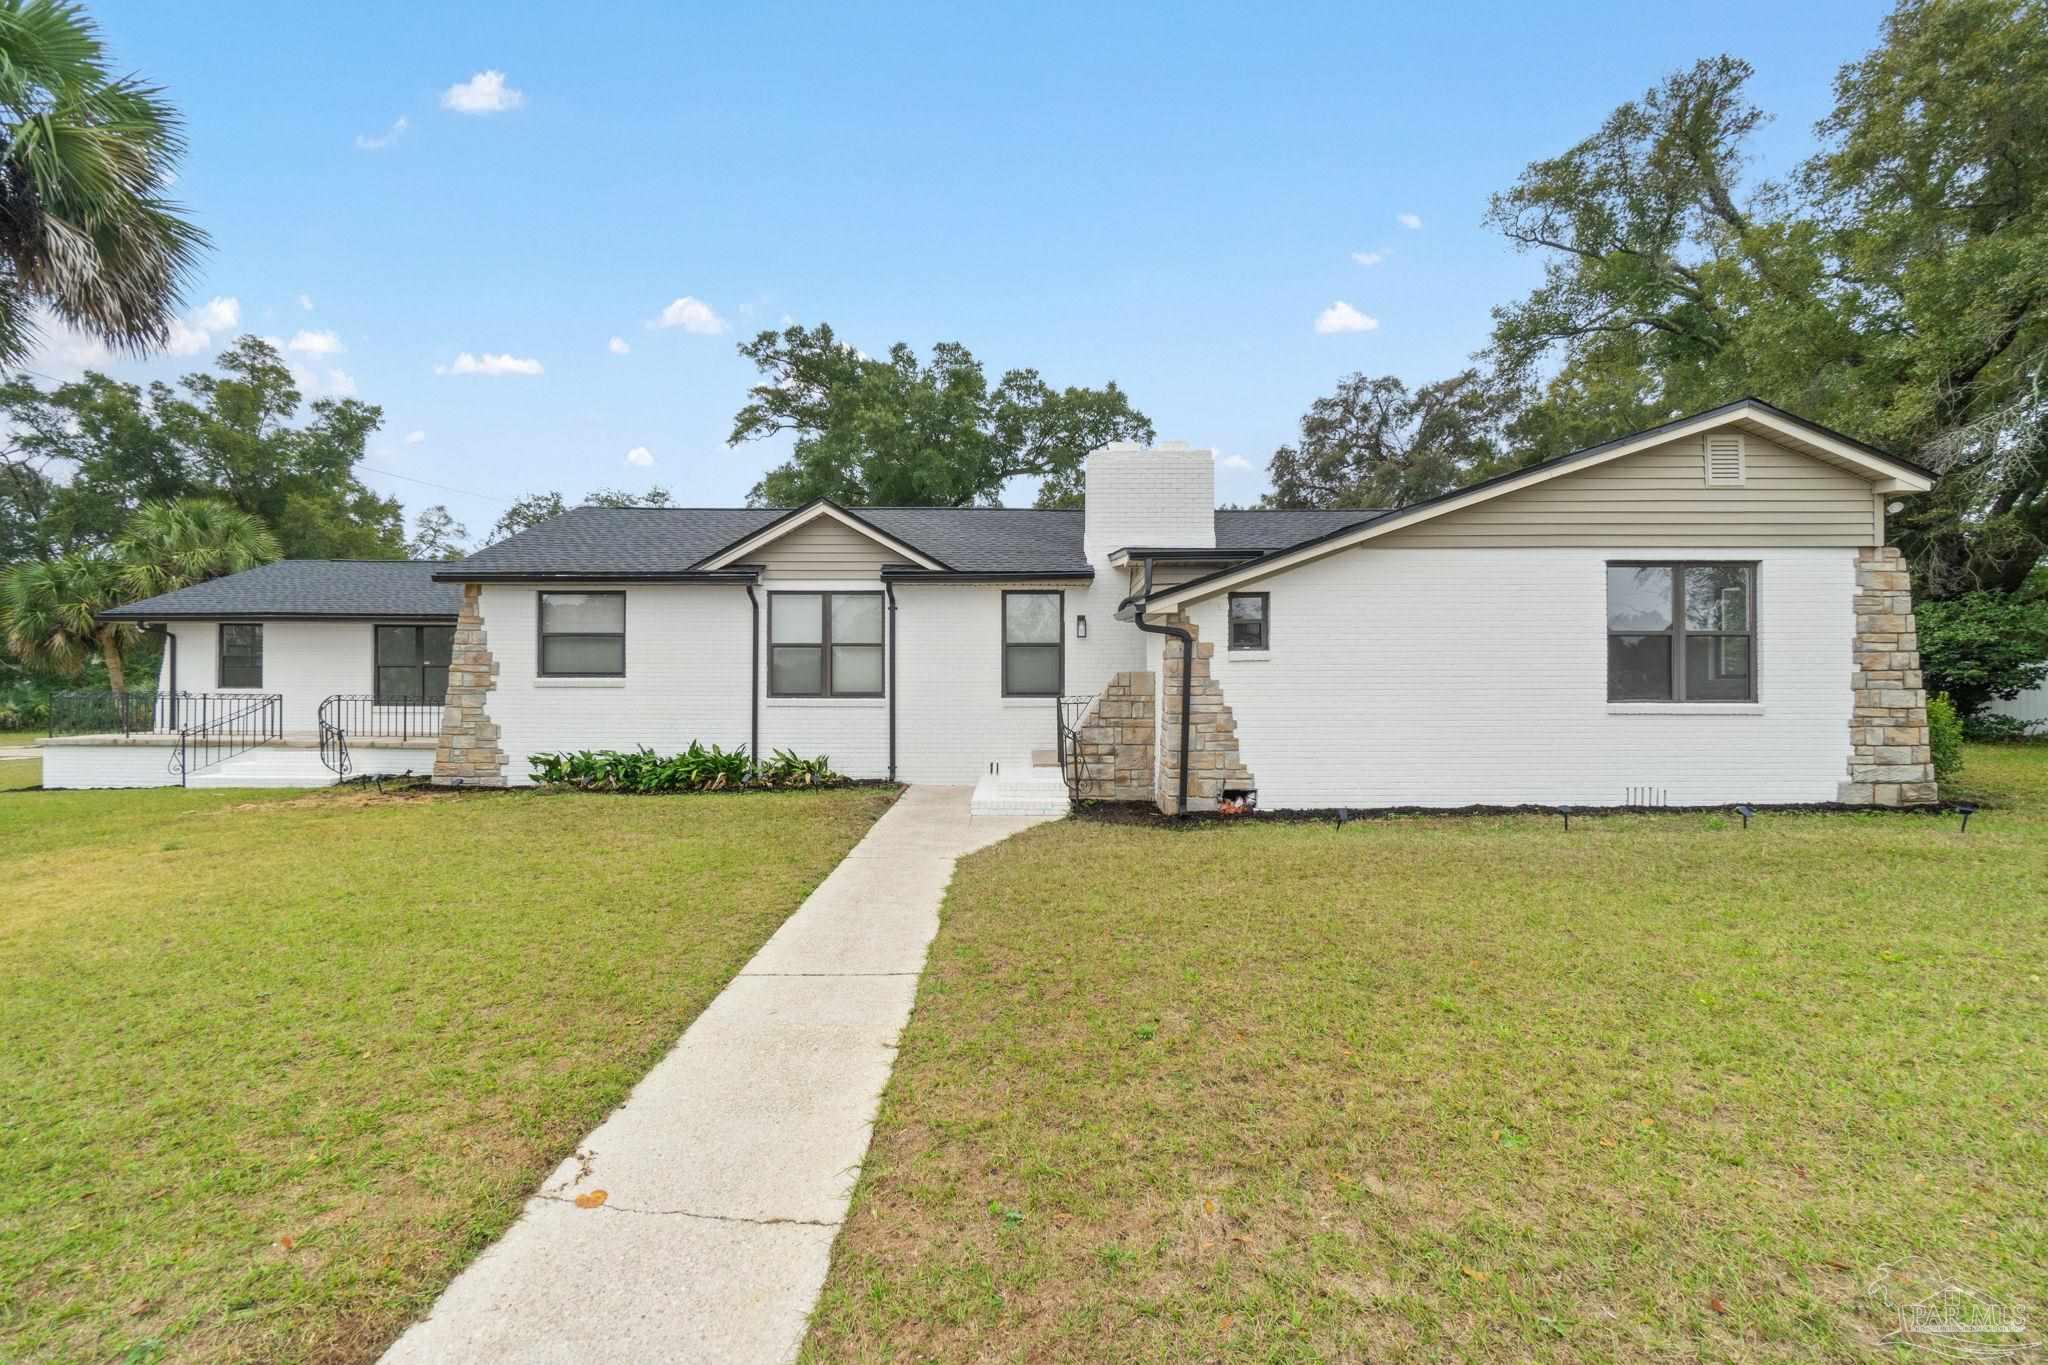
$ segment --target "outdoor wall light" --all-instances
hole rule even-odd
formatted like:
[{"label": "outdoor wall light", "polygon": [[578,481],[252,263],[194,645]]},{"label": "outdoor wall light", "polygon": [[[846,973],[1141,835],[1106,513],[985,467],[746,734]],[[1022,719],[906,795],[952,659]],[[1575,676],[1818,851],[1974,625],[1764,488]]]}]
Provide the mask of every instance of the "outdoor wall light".
[{"label": "outdoor wall light", "polygon": [[1086,639],[1088,634],[1087,619],[1085,614],[1077,614],[1075,620],[1075,635],[1077,639]]}]

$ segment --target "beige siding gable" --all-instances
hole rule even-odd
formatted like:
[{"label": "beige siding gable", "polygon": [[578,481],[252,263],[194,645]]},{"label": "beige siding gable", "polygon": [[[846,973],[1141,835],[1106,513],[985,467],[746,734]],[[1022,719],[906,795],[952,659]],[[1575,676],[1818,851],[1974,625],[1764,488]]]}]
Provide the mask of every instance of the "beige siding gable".
[{"label": "beige siding gable", "polygon": [[1368,543],[1377,546],[1415,548],[1558,546],[1688,546],[1857,547],[1881,543],[1877,495],[1864,477],[1748,433],[1742,483],[1708,483],[1703,436],[1692,436],[1533,484],[1387,534]]},{"label": "beige siding gable", "polygon": [[902,565],[905,557],[833,517],[819,516],[766,544],[747,556],[749,560],[764,565],[764,577],[788,579],[875,578],[884,565]]}]

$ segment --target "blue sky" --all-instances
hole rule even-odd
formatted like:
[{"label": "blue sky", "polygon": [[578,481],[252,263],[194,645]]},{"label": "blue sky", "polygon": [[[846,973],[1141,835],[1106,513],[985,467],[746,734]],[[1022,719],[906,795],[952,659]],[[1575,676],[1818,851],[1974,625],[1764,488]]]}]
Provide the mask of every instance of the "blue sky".
[{"label": "blue sky", "polygon": [[[175,191],[215,240],[177,356],[100,365],[138,380],[196,369],[239,331],[292,339],[312,387],[354,393],[386,410],[365,478],[412,509],[443,501],[477,533],[519,492],[665,483],[683,504],[735,504],[780,451],[723,443],[753,375],[734,345],[762,327],[825,321],[862,349],[961,340],[993,371],[1032,365],[1055,385],[1118,381],[1167,437],[1217,448],[1221,497],[1249,500],[1307,404],[1355,369],[1425,381],[1458,369],[1486,337],[1489,307],[1528,288],[1539,269],[1480,226],[1486,199],[1533,159],[1560,151],[1669,69],[1726,50],[1755,64],[1754,98],[1776,116],[1758,143],[1763,171],[1781,171],[1808,147],[1838,66],[1875,43],[1879,3],[1223,6],[727,5],[168,5],[111,0],[93,5],[121,64],[165,85],[188,118],[191,150]],[[1317,319],[1340,303],[1376,326],[1319,333]],[[55,376],[88,358],[57,339],[40,367]]]}]

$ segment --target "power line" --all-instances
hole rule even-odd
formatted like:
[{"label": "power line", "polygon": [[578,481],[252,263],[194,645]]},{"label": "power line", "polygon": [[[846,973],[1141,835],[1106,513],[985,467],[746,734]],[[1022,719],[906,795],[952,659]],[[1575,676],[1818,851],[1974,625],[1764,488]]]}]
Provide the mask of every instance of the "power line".
[{"label": "power line", "polygon": [[446,492],[498,502],[505,505],[514,505],[514,500],[439,483],[361,463],[360,468],[384,476],[411,482]]}]

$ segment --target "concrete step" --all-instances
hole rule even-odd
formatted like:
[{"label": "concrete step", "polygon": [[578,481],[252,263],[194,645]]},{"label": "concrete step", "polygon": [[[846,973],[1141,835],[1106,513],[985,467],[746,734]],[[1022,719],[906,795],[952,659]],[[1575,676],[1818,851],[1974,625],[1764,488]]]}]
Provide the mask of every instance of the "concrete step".
[{"label": "concrete step", "polygon": [[1057,767],[1049,768],[1035,766],[1027,761],[1002,763],[1000,772],[985,773],[976,784],[970,803],[970,814],[978,816],[1041,816],[1066,814],[1070,805],[1070,793]]},{"label": "concrete step", "polygon": [[250,788],[301,788],[331,785],[336,776],[322,764],[317,751],[301,749],[276,749],[260,747],[191,773],[186,782],[187,787],[207,789]]}]

